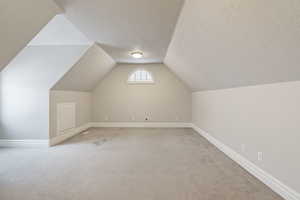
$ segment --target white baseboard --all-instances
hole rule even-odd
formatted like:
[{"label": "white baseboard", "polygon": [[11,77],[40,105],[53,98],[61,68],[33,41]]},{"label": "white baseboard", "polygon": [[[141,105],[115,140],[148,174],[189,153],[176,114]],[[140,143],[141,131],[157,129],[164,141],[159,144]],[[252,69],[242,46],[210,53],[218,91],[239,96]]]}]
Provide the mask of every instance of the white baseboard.
[{"label": "white baseboard", "polygon": [[116,127],[123,128],[121,127],[136,128],[191,128],[193,124],[189,123],[179,122],[180,123],[174,122],[92,122],[91,124],[90,122],[90,127],[98,128],[103,127]]},{"label": "white baseboard", "polygon": [[144,128],[191,128],[192,124],[191,123],[161,122],[134,122],[136,123],[128,122],[91,122],[93,123],[88,123],[84,125],[67,131],[63,134],[50,139],[51,140],[0,140],[0,147],[47,147],[56,145],[90,128],[105,127],[123,127]]},{"label": "white baseboard", "polygon": [[274,191],[287,200],[300,200],[300,194],[283,183],[274,177],[251,162],[235,151],[218,140],[212,136],[208,133],[204,131],[200,128],[192,124],[192,128],[205,138],[220,150],[245,169],[268,186]]},{"label": "white baseboard", "polygon": [[73,129],[68,130],[63,134],[57,136],[53,138],[50,138],[50,146],[53,146],[63,142],[64,141],[84,131],[90,128],[90,123],[88,123],[86,124],[81,126]]},{"label": "white baseboard", "polygon": [[35,148],[48,147],[49,145],[49,140],[45,139],[47,140],[8,140],[2,139],[4,140],[0,140],[0,147],[28,147]]}]

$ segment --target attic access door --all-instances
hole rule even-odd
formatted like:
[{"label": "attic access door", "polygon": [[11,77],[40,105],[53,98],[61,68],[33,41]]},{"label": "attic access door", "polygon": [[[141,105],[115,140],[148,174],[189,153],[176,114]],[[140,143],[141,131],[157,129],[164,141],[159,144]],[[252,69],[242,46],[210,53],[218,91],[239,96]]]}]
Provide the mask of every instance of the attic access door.
[{"label": "attic access door", "polygon": [[64,132],[70,129],[75,128],[76,124],[76,103],[70,102],[68,103],[61,103],[57,104],[57,134],[60,135],[66,133]]}]

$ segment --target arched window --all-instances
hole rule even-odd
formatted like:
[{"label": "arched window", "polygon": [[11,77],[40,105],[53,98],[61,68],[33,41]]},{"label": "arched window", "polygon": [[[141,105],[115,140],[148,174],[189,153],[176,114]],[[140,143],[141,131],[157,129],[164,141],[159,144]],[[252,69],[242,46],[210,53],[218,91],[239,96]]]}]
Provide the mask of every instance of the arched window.
[{"label": "arched window", "polygon": [[138,83],[136,84],[140,83],[147,84],[147,83],[151,84],[149,83],[154,83],[154,81],[153,77],[151,73],[143,69],[140,69],[136,70],[132,73],[130,75],[128,79],[128,83],[134,83],[132,84]]}]

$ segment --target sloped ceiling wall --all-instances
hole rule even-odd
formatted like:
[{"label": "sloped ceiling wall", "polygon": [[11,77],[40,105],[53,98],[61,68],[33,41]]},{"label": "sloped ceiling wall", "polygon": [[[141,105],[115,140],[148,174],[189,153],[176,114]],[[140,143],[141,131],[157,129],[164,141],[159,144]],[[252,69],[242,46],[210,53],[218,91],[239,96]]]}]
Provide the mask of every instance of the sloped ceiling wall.
[{"label": "sloped ceiling wall", "polygon": [[[66,16],[90,39],[100,44],[104,50],[112,56],[117,62],[130,63],[145,63],[162,62],[164,58],[176,24],[184,0],[55,0],[60,6],[64,8]],[[144,58],[136,60],[130,56],[130,52],[138,49],[144,51]]]},{"label": "sloped ceiling wall", "polygon": [[0,127],[0,138],[5,139],[47,139],[49,130],[49,91],[74,65],[84,55],[91,45],[89,40],[82,35],[63,15],[57,15],[41,30],[29,44],[18,53],[0,73],[0,116],[1,120]]},{"label": "sloped ceiling wall", "polygon": [[101,47],[96,44],[92,45],[88,50],[81,58],[71,69],[69,72],[64,75],[61,80],[57,82],[55,86],[51,89],[56,90],[66,90],[87,91],[91,91],[104,76],[106,74],[115,66],[115,62]]},{"label": "sloped ceiling wall", "polygon": [[34,38],[30,41],[28,45],[32,46],[49,45],[90,45],[90,47],[93,43],[79,30],[66,18],[64,14],[59,14],[54,17]]},{"label": "sloped ceiling wall", "polygon": [[200,90],[208,90],[277,82],[299,80],[300,74],[300,1],[294,0],[186,0],[164,62],[195,91]]},{"label": "sloped ceiling wall", "polygon": [[57,6],[52,0],[28,0],[24,1],[16,0],[1,0],[0,3],[0,67],[0,71],[17,55],[19,51],[25,47],[26,45],[49,21],[52,18],[61,11]]},{"label": "sloped ceiling wall", "polygon": [[9,64],[0,74],[0,116],[1,120],[0,127],[0,139],[47,139],[48,137],[49,125],[49,90],[78,60],[88,48],[87,46],[66,46],[45,45],[41,46],[26,46]]}]

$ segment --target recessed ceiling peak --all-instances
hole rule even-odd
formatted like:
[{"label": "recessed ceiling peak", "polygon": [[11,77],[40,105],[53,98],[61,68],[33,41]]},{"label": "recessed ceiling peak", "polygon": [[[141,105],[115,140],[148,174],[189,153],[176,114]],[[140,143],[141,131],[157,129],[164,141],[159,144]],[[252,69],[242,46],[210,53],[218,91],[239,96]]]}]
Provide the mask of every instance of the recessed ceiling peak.
[{"label": "recessed ceiling peak", "polygon": [[[164,58],[176,24],[184,0],[112,0],[55,0],[65,11],[67,18],[92,41],[98,43],[117,63],[161,63]],[[142,59],[136,59],[131,56],[129,52],[136,48],[137,46],[143,49],[144,54]]]}]

